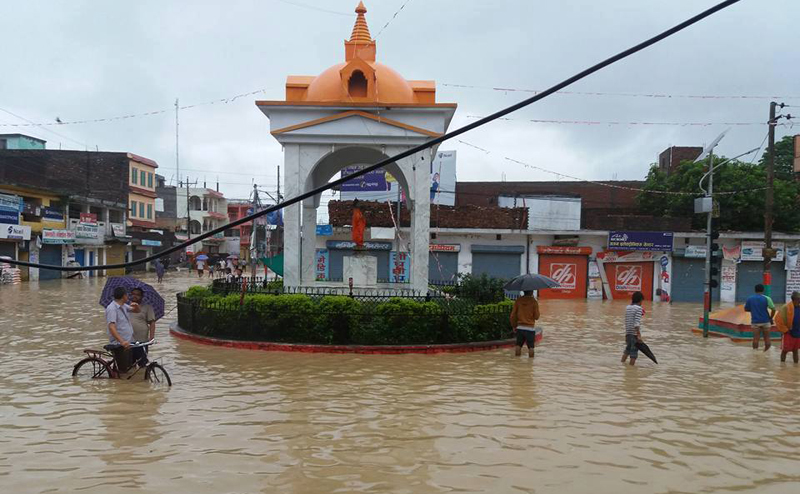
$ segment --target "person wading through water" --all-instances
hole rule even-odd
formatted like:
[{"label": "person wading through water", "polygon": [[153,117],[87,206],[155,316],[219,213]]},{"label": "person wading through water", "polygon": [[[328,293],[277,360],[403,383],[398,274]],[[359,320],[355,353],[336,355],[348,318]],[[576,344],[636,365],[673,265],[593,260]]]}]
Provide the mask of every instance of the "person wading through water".
[{"label": "person wading through water", "polygon": [[520,297],[515,301],[510,318],[511,325],[516,335],[516,339],[515,356],[520,356],[522,351],[522,345],[527,344],[529,358],[534,358],[535,338],[535,323],[540,317],[538,301],[533,296],[533,291],[525,291],[522,297]]}]

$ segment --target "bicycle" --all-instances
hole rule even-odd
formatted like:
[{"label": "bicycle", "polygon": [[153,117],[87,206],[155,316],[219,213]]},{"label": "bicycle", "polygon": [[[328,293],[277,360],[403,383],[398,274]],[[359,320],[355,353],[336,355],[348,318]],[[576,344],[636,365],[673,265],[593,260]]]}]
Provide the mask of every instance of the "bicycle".
[{"label": "bicycle", "polygon": [[[121,349],[121,345],[115,344],[104,345],[103,350],[83,349],[87,356],[76,364],[73,369],[72,376],[81,379],[121,379],[130,368],[120,371],[117,360],[112,352]],[[167,372],[161,364],[153,361],[142,367],[137,361],[131,366],[136,368],[132,375],[126,377],[127,381],[131,379],[141,370],[145,368],[144,379],[155,386],[171,386],[171,380]],[[131,344],[128,349],[148,347],[157,341],[153,339],[147,342]]]}]

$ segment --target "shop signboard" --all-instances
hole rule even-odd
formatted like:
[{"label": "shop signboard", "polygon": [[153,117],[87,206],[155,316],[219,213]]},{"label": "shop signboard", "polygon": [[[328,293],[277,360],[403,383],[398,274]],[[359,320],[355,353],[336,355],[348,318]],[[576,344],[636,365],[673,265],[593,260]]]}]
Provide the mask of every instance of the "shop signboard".
[{"label": "shop signboard", "polygon": [[[764,261],[762,252],[765,246],[765,242],[761,241],[742,241],[741,246],[741,261]],[[782,262],[784,259],[785,242],[774,241],[772,244],[773,249],[775,249],[777,253],[773,261]]]},{"label": "shop signboard", "polygon": [[144,239],[142,240],[141,241],[141,245],[145,246],[158,247],[162,246],[162,242],[159,240],[150,240]]},{"label": "shop signboard", "polygon": [[691,258],[705,258],[707,251],[707,246],[688,245],[685,250],[684,257]]},{"label": "shop signboard", "polygon": [[0,223],[5,224],[11,224],[15,225],[19,224],[19,212],[15,211],[11,211],[5,210],[0,209]]},{"label": "shop signboard", "polygon": [[75,231],[68,230],[44,229],[42,232],[42,242],[45,244],[74,244],[76,237]]},{"label": "shop signboard", "polygon": [[43,217],[45,220],[56,221],[60,221],[58,222],[64,221],[64,213],[56,208],[49,207],[45,207],[43,210]]},{"label": "shop signboard", "polygon": [[[726,298],[721,293],[728,293],[732,294],[734,292],[736,284],[736,265],[726,265],[721,266],[720,277],[720,282],[721,298]],[[788,286],[788,275],[787,277],[787,288]]]},{"label": "shop signboard", "polygon": [[429,244],[429,251],[432,252],[456,252],[454,253],[460,252],[461,248],[461,244]]},{"label": "shop signboard", "polygon": [[673,250],[673,232],[650,232],[628,231],[610,231],[608,239],[608,250],[648,251],[666,251],[668,252]]},{"label": "shop signboard", "polygon": [[390,283],[405,283],[409,282],[410,272],[410,255],[405,252],[391,252],[390,257],[390,268],[389,279]]},{"label": "shop signboard", "polygon": [[316,259],[315,266],[315,279],[318,281],[326,281],[329,277],[329,251],[326,249],[316,249],[315,258]]},{"label": "shop signboard", "polygon": [[79,220],[80,224],[92,226],[97,226],[97,215],[92,213],[80,213],[80,217]]},{"label": "shop signboard", "polygon": [[30,240],[31,236],[31,228],[28,226],[23,226],[11,224],[0,223],[0,239],[17,240]]},{"label": "shop signboard", "polygon": [[[330,249],[356,250],[357,244],[352,241],[342,241],[330,240],[326,242],[326,246]],[[363,243],[363,250],[378,250],[391,251],[392,246],[392,242],[370,242],[368,241]]]},{"label": "shop signboard", "polygon": [[23,198],[15,195],[4,194],[0,194],[0,210],[13,211],[19,213],[23,211]]},{"label": "shop signboard", "polygon": [[605,251],[597,253],[597,259],[603,262],[630,262],[653,261],[658,261],[663,253],[656,252],[644,251],[621,253],[614,251]]},{"label": "shop signboard", "polygon": [[551,246],[537,246],[537,252],[540,254],[569,255],[591,255],[592,251],[592,247],[566,246],[560,246],[555,245]]},{"label": "shop signboard", "polygon": [[333,230],[332,225],[328,224],[324,224],[326,225],[316,225],[316,235],[319,236],[332,236],[333,234]]},{"label": "shop signboard", "polygon": [[125,230],[124,225],[117,223],[112,223],[111,225],[112,231],[115,237],[124,237],[125,235]]},{"label": "shop signboard", "polygon": [[552,263],[550,266],[550,278],[551,278],[560,284],[559,288],[567,290],[575,290],[577,286],[577,263]]},{"label": "shop signboard", "polygon": [[74,225],[75,238],[86,239],[99,239],[99,233],[97,225],[93,225],[81,223]]}]

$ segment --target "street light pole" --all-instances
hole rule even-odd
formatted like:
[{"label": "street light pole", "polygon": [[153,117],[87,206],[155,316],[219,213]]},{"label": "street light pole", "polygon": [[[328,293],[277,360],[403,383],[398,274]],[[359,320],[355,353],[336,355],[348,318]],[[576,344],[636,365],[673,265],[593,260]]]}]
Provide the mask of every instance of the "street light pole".
[{"label": "street light pole", "polygon": [[711,274],[712,260],[713,253],[712,250],[713,237],[712,239],[713,221],[713,180],[714,176],[713,169],[713,147],[709,155],[709,177],[708,188],[706,196],[711,203],[710,209],[707,215],[707,231],[706,246],[705,269],[704,292],[704,307],[703,330],[703,337],[707,339],[709,330],[709,316],[711,311],[712,299]]}]

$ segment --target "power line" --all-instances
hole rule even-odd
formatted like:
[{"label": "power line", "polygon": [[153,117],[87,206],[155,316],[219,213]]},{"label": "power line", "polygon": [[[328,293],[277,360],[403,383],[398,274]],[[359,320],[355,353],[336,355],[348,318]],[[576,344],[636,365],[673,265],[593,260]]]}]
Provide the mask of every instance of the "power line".
[{"label": "power line", "polygon": [[[712,100],[719,99],[738,99],[742,100],[751,99],[761,100],[782,99],[800,99],[800,96],[773,96],[751,95],[703,95],[681,94],[653,93],[615,92],[598,92],[560,91],[556,94],[563,95],[602,96],[629,97],[654,98],[661,99],[708,99]],[[504,92],[521,92],[539,94],[542,90],[501,87],[482,86],[462,84],[440,83],[441,86],[457,88],[480,89]]]},{"label": "power line", "polygon": [[408,149],[355,172],[296,196],[281,203],[246,216],[155,254],[131,262],[93,266],[66,266],[44,265],[27,261],[11,260],[6,262],[16,265],[50,269],[61,271],[76,271],[123,268],[143,264],[172,253],[224,231],[254,220],[260,217],[310,198],[341,184],[433,147],[482,126],[541,100],[605,68],[669,37],[742,0],[726,0],[650,38],[616,54],[556,84],[547,90],[502,109],[482,119],[466,125]]},{"label": "power line", "polygon": [[375,40],[377,40],[381,34],[390,24],[406,6],[411,0],[405,0],[401,6],[396,10],[392,16],[386,23],[379,31],[375,37]]},{"label": "power line", "polygon": [[31,121],[26,118],[16,114],[6,109],[0,108],[0,112],[1,111],[29,123],[25,124],[0,124],[0,125],[5,126],[16,126],[14,127],[24,126],[28,127],[32,126],[40,128],[42,130],[58,136],[75,143],[88,150],[89,145],[75,140],[71,138],[59,133],[52,130],[47,129],[43,124],[38,124]]},{"label": "power line", "polygon": [[286,0],[275,0],[275,1],[286,4],[310,10],[318,11],[320,12],[350,17],[354,17],[354,14],[325,9],[310,5],[292,1]]},{"label": "power line", "polygon": [[[561,120],[539,119],[521,119],[503,118],[498,120],[550,124],[563,124],[586,125],[599,126],[597,125],[620,126],[683,126],[681,127],[696,126],[706,127],[709,126],[766,126],[767,122],[658,122],[636,121],[604,121],[582,120]],[[465,118],[474,118],[478,119],[483,117],[473,115],[469,115]]]}]

